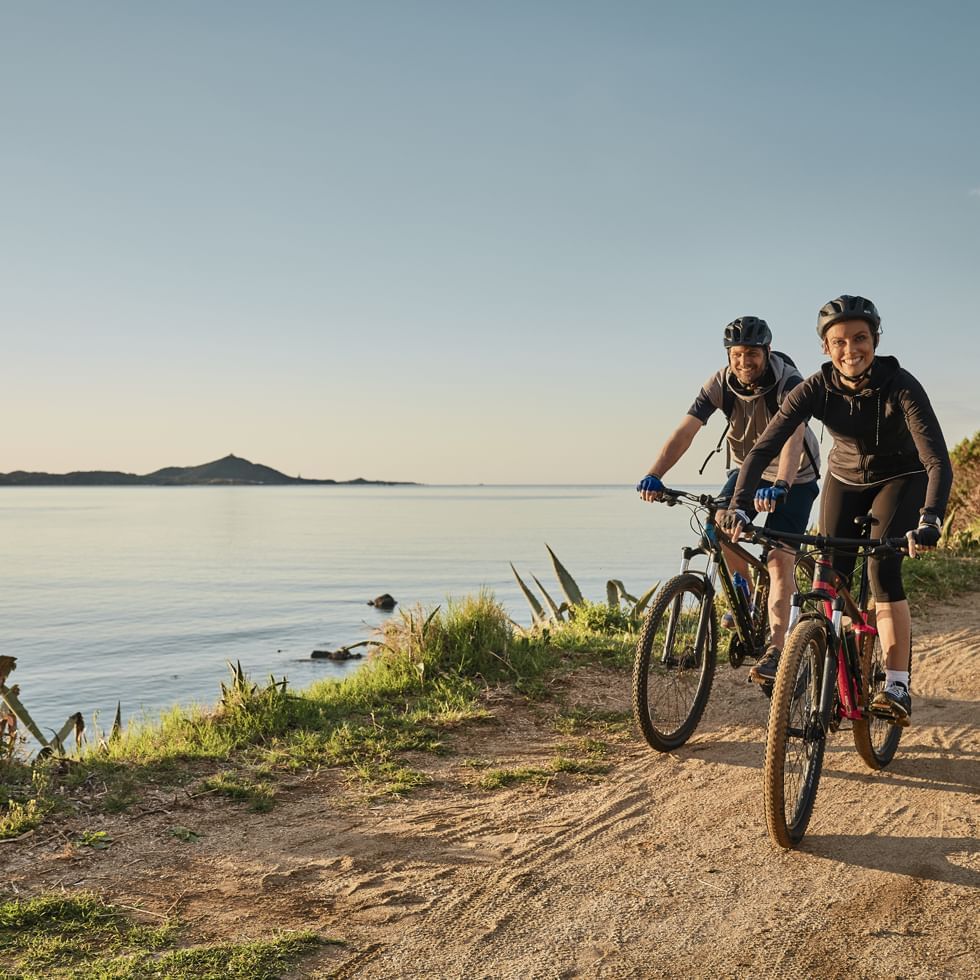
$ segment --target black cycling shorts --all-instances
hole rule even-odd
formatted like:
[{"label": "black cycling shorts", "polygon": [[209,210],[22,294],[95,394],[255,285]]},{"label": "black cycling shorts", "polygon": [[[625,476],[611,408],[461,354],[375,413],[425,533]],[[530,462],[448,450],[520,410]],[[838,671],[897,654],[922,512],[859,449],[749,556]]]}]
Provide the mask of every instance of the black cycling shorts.
[{"label": "black cycling shorts", "polygon": [[[855,518],[870,514],[880,522],[871,529],[872,537],[899,537],[916,528],[925,499],[928,478],[925,472],[903,476],[872,487],[853,486],[839,481],[832,474],[827,477],[821,498],[820,515],[820,529],[822,534],[839,537],[857,537],[860,531],[854,522]],[[874,597],[877,601],[896,602],[906,598],[901,575],[902,554],[891,554],[880,558],[872,557],[869,564],[869,575]],[[849,585],[856,561],[853,555],[833,553],[832,565]]]},{"label": "black cycling shorts", "polygon": [[[818,481],[814,481],[793,485],[784,500],[780,502],[775,511],[766,513],[765,527],[770,530],[803,535],[807,532],[811,509],[819,493]],[[729,500],[733,494],[739,471],[737,469],[730,472],[727,481],[717,496]],[[770,487],[774,484],[767,480],[760,480],[759,489]],[[749,513],[750,518],[757,516]]]}]

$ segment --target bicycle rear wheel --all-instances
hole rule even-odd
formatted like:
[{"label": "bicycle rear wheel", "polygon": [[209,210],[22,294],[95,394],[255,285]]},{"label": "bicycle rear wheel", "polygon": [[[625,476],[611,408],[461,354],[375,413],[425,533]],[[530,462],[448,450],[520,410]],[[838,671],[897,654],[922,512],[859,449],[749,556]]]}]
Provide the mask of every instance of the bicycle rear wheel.
[{"label": "bicycle rear wheel", "polygon": [[632,692],[634,717],[648,743],[660,752],[671,751],[686,742],[699,723],[709,696],[716,664],[717,632],[717,614],[703,578],[693,574],[682,574],[671,579],[662,586],[647,613],[634,661]]},{"label": "bicycle rear wheel", "polygon": [[876,694],[885,688],[885,664],[880,639],[876,634],[864,633],[861,652],[862,688],[862,708],[866,717],[854,721],[852,730],[855,747],[867,765],[874,770],[879,770],[887,766],[893,759],[901,737],[902,728],[885,718],[868,713],[868,707]]},{"label": "bicycle rear wheel", "polygon": [[803,620],[792,632],[782,653],[771,701],[764,772],[766,822],[771,839],[782,848],[793,848],[803,838],[811,816],[819,782],[826,737],[817,718],[827,639],[824,625],[819,620]]}]

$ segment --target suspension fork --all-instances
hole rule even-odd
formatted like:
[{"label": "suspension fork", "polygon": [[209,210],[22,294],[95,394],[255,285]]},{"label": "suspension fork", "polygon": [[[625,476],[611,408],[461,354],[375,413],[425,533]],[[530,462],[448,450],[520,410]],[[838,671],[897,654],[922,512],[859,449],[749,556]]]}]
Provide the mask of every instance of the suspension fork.
[{"label": "suspension fork", "polygon": [[[708,617],[704,614],[707,609],[710,614],[710,604],[713,600],[715,579],[717,575],[717,561],[712,554],[704,576],[706,589],[705,600],[702,604],[698,627],[695,649],[699,649],[706,633]],[[679,594],[673,600],[670,608],[662,655],[660,659],[662,664],[668,664],[669,653],[673,646],[682,598]],[[690,563],[693,557],[706,553],[702,548],[684,547],[682,551],[682,559],[679,574],[683,575],[689,571]]]},{"label": "suspension fork", "polygon": [[801,615],[803,602],[803,595],[798,592],[794,592],[791,597],[790,611],[786,633],[787,639],[799,621]]},{"label": "suspension fork", "polygon": [[838,595],[832,600],[830,628],[827,632],[828,640],[823,674],[821,680],[819,711],[820,724],[825,733],[830,730],[838,679],[838,665],[840,658],[841,632],[841,623],[844,604],[843,597]]},{"label": "suspension fork", "polygon": [[701,606],[695,647],[695,651],[703,650],[713,607],[715,591],[715,583],[718,571],[718,565],[716,557],[712,555],[705,573],[705,594]]}]

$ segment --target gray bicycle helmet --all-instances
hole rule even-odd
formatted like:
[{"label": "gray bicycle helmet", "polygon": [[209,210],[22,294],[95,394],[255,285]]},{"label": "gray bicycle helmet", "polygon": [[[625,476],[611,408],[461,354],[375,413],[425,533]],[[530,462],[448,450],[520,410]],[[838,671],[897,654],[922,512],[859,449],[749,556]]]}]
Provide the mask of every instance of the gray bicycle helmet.
[{"label": "gray bicycle helmet", "polygon": [[753,316],[744,316],[736,319],[727,325],[724,332],[724,345],[726,349],[735,346],[750,346],[767,347],[771,345],[772,336],[766,320]]},{"label": "gray bicycle helmet", "polygon": [[816,329],[819,337],[822,341],[830,327],[839,322],[849,320],[860,319],[866,321],[871,327],[876,340],[881,331],[880,325],[881,321],[880,316],[874,304],[864,297],[844,294],[826,304],[819,310]]}]

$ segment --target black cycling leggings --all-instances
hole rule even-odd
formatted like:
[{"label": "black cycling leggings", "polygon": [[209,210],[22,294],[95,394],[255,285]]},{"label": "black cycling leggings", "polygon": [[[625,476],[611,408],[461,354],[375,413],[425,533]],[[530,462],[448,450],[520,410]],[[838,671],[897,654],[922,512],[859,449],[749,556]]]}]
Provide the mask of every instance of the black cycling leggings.
[{"label": "black cycling leggings", "polygon": [[[899,537],[918,526],[920,509],[924,505],[928,476],[924,472],[894,479],[873,487],[852,486],[838,481],[831,473],[827,477],[821,498],[820,515],[821,534],[840,537],[857,537],[859,533],[853,519],[870,514],[880,521],[871,530],[872,537]],[[881,558],[871,558],[869,566],[869,575],[874,597],[877,601],[896,602],[906,598],[901,573],[902,555],[888,555]],[[852,555],[833,553],[832,566],[849,583],[857,560]]]}]

